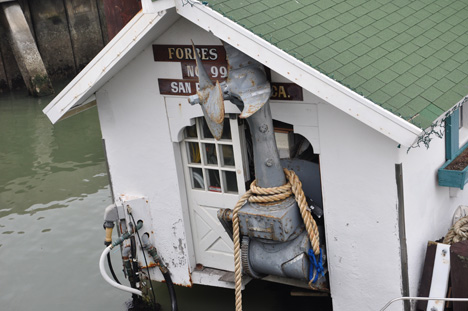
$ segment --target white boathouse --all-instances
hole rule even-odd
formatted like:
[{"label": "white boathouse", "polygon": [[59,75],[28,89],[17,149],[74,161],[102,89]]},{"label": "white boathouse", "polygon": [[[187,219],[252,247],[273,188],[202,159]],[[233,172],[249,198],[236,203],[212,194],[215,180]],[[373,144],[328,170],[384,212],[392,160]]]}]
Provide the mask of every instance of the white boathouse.
[{"label": "white boathouse", "polygon": [[[468,10],[461,1],[428,4],[421,0],[404,3],[373,1],[312,1],[309,5],[298,1],[236,1],[142,0],[143,9],[44,110],[53,123],[96,104],[107,156],[114,199],[118,202],[134,202],[133,210],[144,222],[154,244],[170,269],[174,284],[185,286],[200,284],[232,288],[234,284],[219,278],[225,273],[234,270],[232,242],[216,218],[216,209],[233,207],[254,176],[250,169],[249,138],[236,106],[225,100],[225,131],[220,141],[213,139],[205,127],[201,107],[188,104],[187,97],[195,93],[197,80],[191,46],[192,40],[212,78],[221,82],[228,76],[222,40],[264,65],[267,70],[273,91],[270,104],[282,159],[301,155],[319,168],[319,183],[314,189],[314,200],[323,207],[329,287],[334,310],[378,310],[394,297],[417,296],[427,242],[443,237],[449,229],[455,209],[468,201],[464,180],[444,179],[438,171],[459,154],[468,140],[468,116],[462,106],[468,90],[468,39],[468,27],[459,14]],[[403,310],[403,303],[394,303],[389,310]],[[161,274],[155,270],[154,279],[162,280]]]}]

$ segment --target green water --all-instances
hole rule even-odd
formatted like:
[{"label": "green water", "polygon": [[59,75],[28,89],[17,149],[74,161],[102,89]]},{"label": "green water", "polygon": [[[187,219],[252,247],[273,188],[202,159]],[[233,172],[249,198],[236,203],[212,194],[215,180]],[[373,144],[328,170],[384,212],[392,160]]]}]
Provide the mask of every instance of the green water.
[{"label": "green water", "polygon": [[[102,227],[104,209],[111,201],[97,112],[94,108],[53,125],[41,111],[53,97],[37,99],[22,93],[10,95],[0,95],[0,310],[49,310],[126,310],[131,295],[111,287],[101,278],[98,267],[98,261],[103,248],[104,231]],[[319,299],[291,298],[288,291],[279,285],[263,282],[252,282],[244,292],[244,310],[322,310],[330,301]],[[234,310],[234,295],[232,290],[201,286],[191,288],[177,288],[180,310]],[[166,311],[171,309],[165,284],[156,284],[156,297]],[[122,283],[128,285],[121,272],[121,262],[117,251],[112,254],[115,269]]]},{"label": "green water", "polygon": [[32,98],[23,93],[0,96],[0,310],[125,310],[124,302],[129,298],[110,288],[100,277],[97,262],[103,247],[102,210],[111,202],[96,109],[90,110],[53,126],[41,111],[52,98]]}]

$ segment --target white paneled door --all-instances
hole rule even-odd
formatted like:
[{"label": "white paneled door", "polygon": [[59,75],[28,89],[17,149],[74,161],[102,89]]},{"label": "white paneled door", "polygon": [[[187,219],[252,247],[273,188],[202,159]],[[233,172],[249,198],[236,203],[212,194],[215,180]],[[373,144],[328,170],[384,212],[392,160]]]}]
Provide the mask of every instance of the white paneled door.
[{"label": "white paneled door", "polygon": [[197,118],[195,124],[184,129],[184,139],[181,143],[183,161],[189,208],[196,260],[196,263],[208,267],[230,271],[234,271],[233,250],[233,243],[218,220],[217,211],[221,208],[233,208],[241,194],[245,193],[245,174],[243,165],[245,161],[244,144],[244,126],[239,126],[237,118],[226,117],[224,121],[224,128],[221,140],[215,140],[211,134],[203,118]]}]

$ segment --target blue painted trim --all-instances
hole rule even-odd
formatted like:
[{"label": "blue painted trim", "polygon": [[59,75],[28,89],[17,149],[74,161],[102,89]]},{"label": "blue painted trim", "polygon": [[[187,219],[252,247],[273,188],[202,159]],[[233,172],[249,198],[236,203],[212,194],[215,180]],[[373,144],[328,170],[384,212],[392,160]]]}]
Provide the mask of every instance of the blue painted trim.
[{"label": "blue painted trim", "polygon": [[438,182],[439,186],[443,186],[450,187],[459,188],[463,190],[466,183],[468,183],[468,167],[461,171],[449,170],[444,169],[459,155],[466,149],[468,148],[468,142],[454,154],[452,159],[446,161],[442,167],[438,171]]},{"label": "blue painted trim", "polygon": [[446,118],[445,123],[445,136],[446,134],[445,142],[446,156],[446,160],[451,160],[455,158],[457,153],[459,150],[459,109],[456,109],[450,116]]}]

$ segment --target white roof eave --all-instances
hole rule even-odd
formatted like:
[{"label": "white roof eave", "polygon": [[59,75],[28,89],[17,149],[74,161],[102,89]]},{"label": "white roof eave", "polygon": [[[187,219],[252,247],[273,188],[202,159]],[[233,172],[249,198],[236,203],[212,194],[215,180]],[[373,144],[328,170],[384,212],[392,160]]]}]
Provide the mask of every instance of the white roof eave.
[{"label": "white roof eave", "polygon": [[377,105],[369,100],[300,61],[217,12],[198,2],[193,1],[192,5],[184,5],[182,0],[176,0],[176,6],[178,14],[210,32],[220,39],[232,45],[241,51],[282,75],[322,99],[351,116],[366,124],[372,128],[404,146],[411,146],[421,133],[421,129]]},{"label": "white roof eave", "polygon": [[[139,12],[93,59],[44,109],[43,111],[54,124],[63,117],[72,107],[76,107],[84,103],[89,98],[154,40],[167,30],[180,16],[176,14],[174,9],[170,9],[161,11],[157,13],[147,13]],[[159,27],[154,27],[157,23]]]}]

